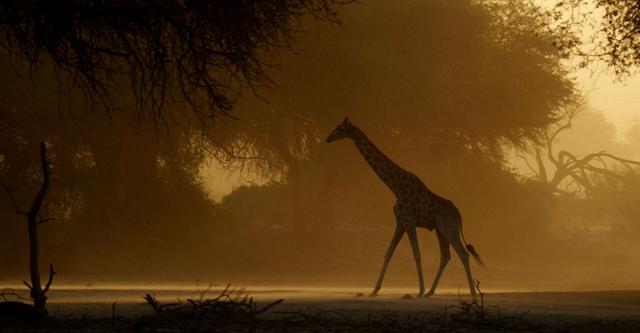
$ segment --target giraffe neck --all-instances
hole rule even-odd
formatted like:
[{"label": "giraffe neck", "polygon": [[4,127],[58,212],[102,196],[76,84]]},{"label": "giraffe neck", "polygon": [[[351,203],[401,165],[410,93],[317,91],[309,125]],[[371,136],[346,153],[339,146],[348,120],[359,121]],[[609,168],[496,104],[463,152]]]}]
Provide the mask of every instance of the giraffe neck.
[{"label": "giraffe neck", "polygon": [[351,137],[357,147],[362,155],[379,177],[390,189],[394,194],[398,194],[400,183],[398,180],[407,172],[396,164],[377,148],[366,136],[360,129],[354,127],[354,131]]}]

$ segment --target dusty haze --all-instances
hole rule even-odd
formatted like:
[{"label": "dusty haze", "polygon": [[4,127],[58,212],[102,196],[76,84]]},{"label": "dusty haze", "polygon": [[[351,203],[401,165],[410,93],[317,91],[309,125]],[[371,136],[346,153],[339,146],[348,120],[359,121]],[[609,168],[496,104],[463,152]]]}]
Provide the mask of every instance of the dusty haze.
[{"label": "dusty haze", "polygon": [[[59,221],[41,227],[42,266],[54,262],[59,273],[58,285],[95,286],[139,284],[192,286],[212,282],[254,286],[372,288],[394,228],[393,196],[347,139],[327,145],[325,138],[347,115],[390,159],[419,176],[432,191],[453,201],[462,213],[465,238],[477,248],[487,267],[471,267],[485,290],[587,290],[640,288],[640,244],[640,208],[637,170],[611,165],[612,170],[630,176],[623,182],[592,177],[596,187],[589,193],[557,194],[539,183],[518,154],[535,163],[534,150],[547,132],[582,95],[561,53],[553,45],[555,33],[536,30],[538,19],[526,14],[530,5],[517,3],[494,7],[470,1],[369,1],[340,8],[341,26],[307,19],[293,49],[270,57],[277,86],[260,92],[260,99],[247,92],[240,98],[236,110],[239,121],[221,122],[204,138],[198,126],[179,125],[167,132],[147,123],[132,125],[122,114],[88,115],[74,98],[60,107],[53,80],[46,76],[37,86],[14,74],[3,53],[0,101],[0,175],[3,184],[10,184],[25,206],[33,192],[38,149],[32,144],[44,136],[52,145],[55,178],[49,210]],[[631,126],[622,136],[603,115],[586,103],[571,129],[560,135],[555,147],[581,156],[604,150],[629,159],[640,158],[640,126]],[[27,232],[7,197],[0,198],[0,285],[17,286],[28,274]],[[407,290],[418,289],[409,242],[403,238],[394,256],[384,286]],[[222,177],[254,179],[223,198],[214,196],[206,172],[222,165],[228,167]],[[435,233],[419,230],[426,286],[430,284],[440,259]],[[442,291],[454,293],[465,282],[460,261],[454,255],[441,283]],[[216,144],[237,149],[245,159],[212,163]]]}]

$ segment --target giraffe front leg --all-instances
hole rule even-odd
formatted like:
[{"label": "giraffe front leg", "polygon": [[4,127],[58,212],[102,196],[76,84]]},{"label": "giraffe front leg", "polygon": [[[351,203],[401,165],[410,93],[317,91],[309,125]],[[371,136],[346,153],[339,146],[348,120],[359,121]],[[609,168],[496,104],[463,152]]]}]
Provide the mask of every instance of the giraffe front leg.
[{"label": "giraffe front leg", "polygon": [[406,231],[410,240],[413,253],[416,264],[417,273],[418,273],[419,286],[419,290],[418,297],[420,298],[424,296],[424,291],[425,291],[422,271],[421,262],[421,258],[419,246],[417,238],[416,228],[415,226]]},{"label": "giraffe front leg", "polygon": [[378,279],[375,287],[370,296],[377,296],[378,291],[381,289],[382,282],[389,262],[392,256],[397,245],[404,234],[404,230],[399,223],[396,226],[395,232],[387,250],[385,254],[383,265]]}]

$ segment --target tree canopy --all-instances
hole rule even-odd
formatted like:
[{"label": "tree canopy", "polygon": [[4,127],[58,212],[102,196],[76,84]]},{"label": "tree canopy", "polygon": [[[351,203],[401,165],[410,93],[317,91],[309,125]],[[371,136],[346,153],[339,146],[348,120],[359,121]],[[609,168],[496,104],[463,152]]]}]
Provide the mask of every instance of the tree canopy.
[{"label": "tree canopy", "polygon": [[[304,18],[303,27],[308,33],[298,35],[295,49],[282,55],[280,67],[272,71],[267,65],[264,74],[278,83],[277,89],[262,90],[264,99],[241,96],[233,111],[237,121],[220,124],[204,134],[193,123],[173,122],[171,144],[159,146],[151,124],[133,126],[117,113],[110,118],[84,117],[82,105],[72,105],[72,114],[50,112],[56,96],[41,96],[42,90],[27,90],[5,78],[0,116],[1,143],[0,180],[20,179],[28,187],[34,160],[26,159],[42,136],[49,142],[56,170],[52,195],[57,212],[68,213],[66,223],[56,224],[50,245],[53,253],[69,253],[59,269],[70,271],[95,257],[110,258],[100,269],[130,273],[142,264],[155,273],[171,261],[179,271],[213,269],[211,262],[227,262],[225,269],[275,270],[286,273],[291,261],[307,268],[311,259],[319,270],[331,264],[361,270],[363,265],[346,265],[379,252],[375,247],[385,245],[394,200],[352,146],[346,143],[324,144],[325,137],[347,115],[393,160],[420,176],[434,191],[456,202],[465,218],[465,230],[481,242],[500,235],[504,241],[493,247],[485,241],[486,255],[496,258],[512,257],[515,262],[541,239],[549,240],[548,226],[553,222],[550,200],[519,180],[504,163],[504,148],[544,142],[546,130],[559,119],[578,95],[563,63],[568,54],[553,44],[566,36],[560,31],[546,29],[551,17],[531,14],[541,10],[530,1],[379,1],[362,6],[340,6],[341,26]],[[242,187],[218,204],[208,198],[198,173],[212,152],[230,167],[244,164],[277,181],[262,187]],[[18,229],[0,233],[4,249],[16,248]],[[187,108],[166,108],[179,118]],[[40,80],[36,71],[34,81],[56,86],[55,80]]]},{"label": "tree canopy", "polygon": [[345,24],[337,28],[322,24],[316,25],[312,33],[301,37],[296,49],[283,57],[283,66],[274,77],[281,86],[265,96],[269,102],[243,100],[238,106],[238,116],[245,121],[237,125],[238,134],[253,150],[251,154],[241,156],[257,157],[272,167],[274,158],[285,160],[280,166],[286,168],[290,161],[305,158],[323,144],[325,135],[346,115],[375,139],[384,139],[386,147],[407,152],[449,151],[448,156],[455,156],[454,151],[465,151],[501,160],[503,145],[525,146],[541,139],[545,128],[561,117],[563,108],[574,101],[576,92],[562,61],[567,55],[554,46],[560,35],[544,28],[548,19],[529,13],[540,9],[530,2],[459,2],[435,1],[423,3],[416,1],[398,1],[393,3],[370,2],[366,7],[344,7],[341,13]]},{"label": "tree canopy", "polygon": [[581,35],[582,39],[581,43],[562,43],[558,46],[572,50],[573,54],[582,56],[585,63],[596,60],[603,61],[615,71],[618,76],[623,76],[633,73],[640,64],[640,3],[636,0],[562,0],[556,2],[556,18],[559,22],[555,25],[563,31],[576,33]]},{"label": "tree canopy", "polygon": [[218,117],[231,117],[232,106],[243,90],[254,90],[270,82],[266,70],[274,59],[269,55],[273,50],[290,45],[299,17],[308,14],[327,20],[336,20],[333,5],[349,1],[331,0],[180,1],[122,1],[33,0],[29,1],[5,1],[0,6],[0,44],[10,55],[29,64],[29,75],[42,67],[52,69],[59,79],[60,91],[79,88],[94,106],[121,110],[132,118],[171,121],[182,116],[195,117],[203,124],[209,125]]}]

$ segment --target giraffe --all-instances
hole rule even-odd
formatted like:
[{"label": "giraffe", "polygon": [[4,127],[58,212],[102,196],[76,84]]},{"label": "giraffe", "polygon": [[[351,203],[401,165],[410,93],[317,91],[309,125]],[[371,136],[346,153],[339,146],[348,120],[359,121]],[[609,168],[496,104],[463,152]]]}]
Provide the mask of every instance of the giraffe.
[{"label": "giraffe", "polygon": [[[434,294],[442,274],[450,258],[449,247],[453,247],[464,265],[472,299],[476,302],[476,290],[469,264],[469,253],[482,266],[482,261],[472,245],[466,243],[463,236],[461,215],[455,205],[450,201],[430,191],[419,178],[412,173],[403,169],[391,160],[372,143],[361,130],[346,119],[327,137],[327,143],[346,138],[351,138],[362,155],[381,180],[385,183],[395,196],[397,200],[394,206],[394,212],[396,219],[396,226],[394,234],[384,257],[384,261],[376,285],[370,296],[376,296],[381,288],[382,282],[390,260],[397,245],[406,232],[410,241],[418,275],[419,289],[418,297],[428,297]],[[426,228],[430,231],[435,230],[439,242],[441,258],[439,268],[429,291],[425,294],[421,263],[421,258],[416,231],[418,227]]]}]

